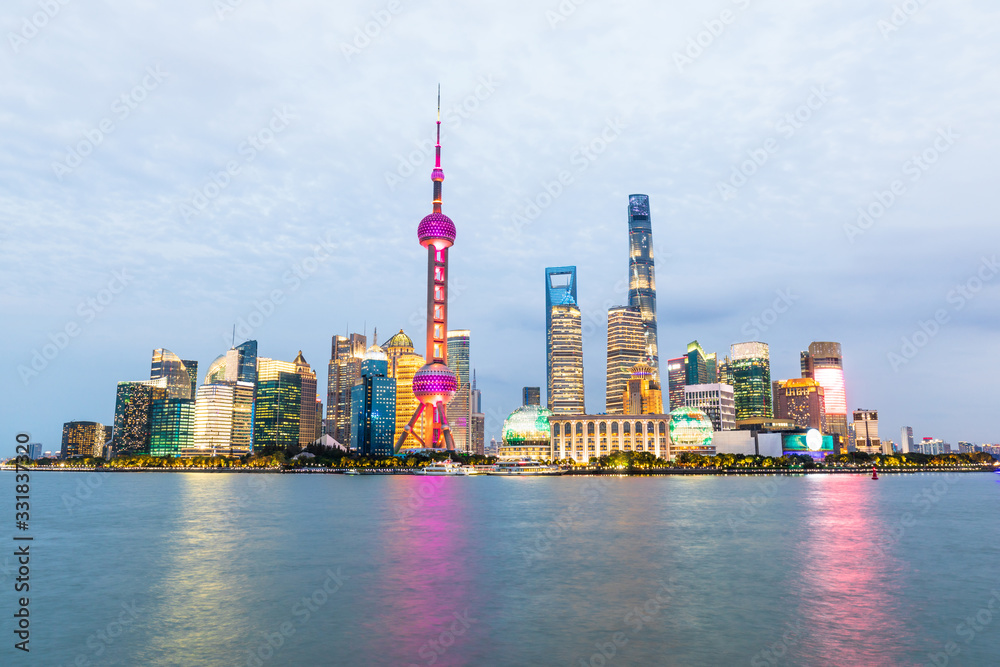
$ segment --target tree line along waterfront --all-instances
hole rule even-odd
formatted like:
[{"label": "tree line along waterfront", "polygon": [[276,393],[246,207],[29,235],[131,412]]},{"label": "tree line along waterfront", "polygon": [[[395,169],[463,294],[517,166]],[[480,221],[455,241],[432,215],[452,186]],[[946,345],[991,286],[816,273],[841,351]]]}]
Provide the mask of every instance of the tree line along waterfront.
[{"label": "tree line along waterfront", "polygon": [[[993,471],[998,463],[989,455],[984,453],[929,455],[914,453],[879,455],[857,452],[826,456],[821,463],[806,455],[792,455],[773,457],[733,454],[700,455],[688,452],[682,453],[674,460],[665,460],[647,452],[615,451],[608,455],[591,458],[587,464],[577,464],[569,460],[547,461],[567,468],[567,472],[587,473],[606,472],[642,474],[680,472],[844,472],[869,470],[873,467],[885,472],[950,471],[961,469],[972,471]],[[21,463],[37,470],[71,470],[92,469],[112,471],[207,471],[258,472],[341,471],[349,469],[416,471],[433,463],[449,459],[467,465],[488,466],[498,462],[496,457],[442,451],[413,453],[405,456],[365,455],[313,446],[297,451],[270,448],[243,456],[158,457],[144,454],[121,456],[108,460],[98,457],[78,457],[65,460],[46,458]]]}]

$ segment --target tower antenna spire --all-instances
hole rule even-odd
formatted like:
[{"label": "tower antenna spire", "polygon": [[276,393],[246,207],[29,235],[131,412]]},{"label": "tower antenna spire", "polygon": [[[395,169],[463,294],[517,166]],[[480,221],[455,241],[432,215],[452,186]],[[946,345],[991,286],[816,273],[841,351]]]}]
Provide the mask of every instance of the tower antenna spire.
[{"label": "tower antenna spire", "polygon": [[440,141],[441,125],[440,102],[441,97],[440,84],[438,85],[437,108],[436,135],[435,156],[435,166],[432,172],[432,180],[434,184],[433,197],[433,211],[436,213],[441,213],[442,203],[442,183],[444,179],[444,175],[441,163],[441,145]]}]

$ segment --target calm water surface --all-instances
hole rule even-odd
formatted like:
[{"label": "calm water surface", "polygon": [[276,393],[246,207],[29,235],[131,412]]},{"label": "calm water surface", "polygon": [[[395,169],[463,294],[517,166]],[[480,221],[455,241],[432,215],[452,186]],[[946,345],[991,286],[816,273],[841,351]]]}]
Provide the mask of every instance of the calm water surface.
[{"label": "calm water surface", "polygon": [[[14,607],[12,557],[0,557],[6,644],[0,651],[1,664],[72,665],[667,665],[1000,665],[1000,475],[885,475],[876,483],[864,476],[736,477],[569,477],[544,479],[379,477],[323,475],[33,473],[32,478],[31,653],[28,659],[11,648],[10,617]],[[4,502],[13,514],[13,474],[0,474]]]}]

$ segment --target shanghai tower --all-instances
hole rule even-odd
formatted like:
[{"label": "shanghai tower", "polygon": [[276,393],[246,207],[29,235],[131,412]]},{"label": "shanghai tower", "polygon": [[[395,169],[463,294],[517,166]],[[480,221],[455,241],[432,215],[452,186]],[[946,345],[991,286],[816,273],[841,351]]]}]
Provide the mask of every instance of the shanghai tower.
[{"label": "shanghai tower", "polygon": [[[452,220],[442,212],[442,186],[444,175],[441,163],[440,126],[440,87],[438,93],[437,135],[435,166],[431,175],[433,186],[432,212],[420,221],[417,232],[418,241],[427,251],[427,303],[426,364],[414,374],[412,386],[414,395],[419,402],[416,410],[395,444],[395,452],[399,451],[408,434],[415,438],[426,448],[438,448],[442,439],[446,448],[453,451],[455,447],[446,413],[446,406],[458,389],[458,378],[447,365],[448,252],[456,237],[456,227]],[[425,410],[431,410],[433,426],[430,435],[430,442],[423,441],[413,428]]]},{"label": "shanghai tower", "polygon": [[629,306],[638,309],[641,317],[644,342],[644,356],[659,376],[657,339],[656,294],[652,234],[648,195],[634,194],[629,196],[628,219],[630,248],[629,259]]}]

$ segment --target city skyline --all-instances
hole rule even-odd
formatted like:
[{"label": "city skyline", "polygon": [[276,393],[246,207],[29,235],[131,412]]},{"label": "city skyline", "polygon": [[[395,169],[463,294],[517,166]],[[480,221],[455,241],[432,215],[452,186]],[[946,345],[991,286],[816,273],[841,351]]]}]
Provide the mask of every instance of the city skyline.
[{"label": "city skyline", "polygon": [[[158,28],[57,76],[46,65],[72,47],[103,41],[112,25],[100,12],[78,12],[70,6],[28,42],[2,55],[11,83],[5,132],[2,259],[9,315],[2,421],[55,451],[63,422],[78,420],[112,424],[116,382],[147,378],[150,349],[166,348],[205,367],[236,338],[259,340],[261,357],[291,360],[300,348],[316,370],[328,359],[330,336],[370,323],[391,332],[403,328],[421,349],[421,251],[412,242],[412,224],[426,208],[428,105],[438,78],[443,80],[443,129],[449,149],[449,210],[463,225],[451,271],[451,325],[471,329],[489,439],[520,400],[521,386],[545,386],[544,325],[536,279],[544,266],[578,266],[588,406],[603,406],[606,309],[627,302],[627,223],[623,211],[629,193],[648,193],[655,226],[660,357],[678,358],[691,340],[721,355],[734,343],[757,340],[770,344],[772,380],[800,377],[798,354],[814,340],[842,343],[849,410],[876,408],[889,439],[906,424],[920,437],[987,442],[997,440],[992,378],[1000,368],[992,249],[1000,238],[989,216],[987,165],[998,144],[990,122],[998,103],[992,88],[952,73],[982,71],[981,59],[953,50],[948,36],[926,33],[928,22],[944,21],[969,37],[991,16],[970,2],[923,9],[917,18],[886,36],[877,26],[889,13],[855,2],[841,13],[752,7],[695,58],[683,54],[714,14],[699,8],[647,5],[665,31],[654,36],[615,9],[585,6],[553,25],[542,7],[516,3],[501,10],[484,35],[467,35],[444,13],[409,7],[350,61],[342,49],[370,19],[371,9],[350,6],[338,18],[312,7],[284,13],[282,27],[302,34],[301,46],[268,39],[264,9],[243,5],[220,21],[204,3],[154,11]],[[608,38],[624,30],[645,34],[586,78],[558,67],[564,57],[592,58],[575,42],[591,29]],[[822,24],[845,45],[817,55],[802,44],[769,49],[787,30],[807,34]],[[170,28],[199,21],[207,35],[183,46],[169,41]],[[499,34],[514,27],[524,32],[528,53],[510,52]],[[448,48],[470,49],[481,42],[481,55],[456,63]],[[397,66],[418,44],[429,46],[412,69]],[[389,92],[371,92],[370,78],[385,74]],[[973,389],[960,400],[944,389],[958,383]],[[956,350],[968,350],[977,364],[955,364]],[[206,89],[205,61],[222,86]],[[440,45],[425,37],[435,16]],[[35,90],[46,102],[34,107],[24,90]],[[718,183],[729,183],[736,196],[723,199]],[[29,3],[12,10],[18,17],[38,10]],[[283,83],[294,70],[305,85]],[[912,67],[918,52],[932,67]],[[906,194],[892,194],[896,178]]]}]

